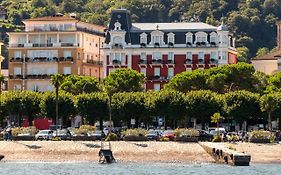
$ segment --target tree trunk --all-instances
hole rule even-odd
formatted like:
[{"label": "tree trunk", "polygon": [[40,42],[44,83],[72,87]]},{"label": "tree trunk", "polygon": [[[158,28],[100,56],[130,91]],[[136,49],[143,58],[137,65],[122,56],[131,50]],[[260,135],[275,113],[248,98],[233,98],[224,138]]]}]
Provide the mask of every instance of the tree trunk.
[{"label": "tree trunk", "polygon": [[100,131],[103,131],[103,119],[101,115],[99,118],[100,127]]},{"label": "tree trunk", "polygon": [[59,116],[58,111],[58,95],[59,87],[58,86],[54,87],[56,88],[56,95],[55,99],[56,103],[56,137],[58,133],[57,131],[58,127],[58,122],[59,118],[58,114]]},{"label": "tree trunk", "polygon": [[272,127],[271,116],[271,111],[269,111],[268,114],[268,127],[269,131],[272,131]]}]

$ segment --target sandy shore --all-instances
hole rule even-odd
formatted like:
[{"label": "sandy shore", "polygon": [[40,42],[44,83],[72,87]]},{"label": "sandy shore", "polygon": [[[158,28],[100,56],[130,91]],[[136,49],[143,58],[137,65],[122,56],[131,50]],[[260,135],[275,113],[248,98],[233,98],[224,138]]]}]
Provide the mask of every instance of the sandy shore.
[{"label": "sandy shore", "polygon": [[[100,148],[101,142],[75,141],[62,141],[58,142],[52,141],[18,141],[8,142],[0,141],[0,154],[5,155],[4,161],[92,161],[97,162],[99,158],[98,153]],[[199,144],[195,143],[160,142],[125,142],[122,141],[118,142],[111,142],[112,150],[117,161],[132,162],[182,162],[186,163],[191,162],[195,162],[199,163],[206,162],[212,162],[214,161],[203,149]],[[218,143],[228,147],[230,146],[238,151],[244,152],[251,155],[253,163],[264,163],[277,162],[281,163],[281,145],[271,144],[265,144],[239,143],[235,144],[223,143]]]}]

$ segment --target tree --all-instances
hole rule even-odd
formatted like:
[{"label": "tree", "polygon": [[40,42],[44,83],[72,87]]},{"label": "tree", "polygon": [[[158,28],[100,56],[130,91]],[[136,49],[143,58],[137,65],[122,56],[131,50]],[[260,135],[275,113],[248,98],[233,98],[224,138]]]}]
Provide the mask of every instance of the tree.
[{"label": "tree", "polygon": [[0,76],[0,96],[2,92],[2,84],[4,83],[5,79],[5,78],[1,73]]},{"label": "tree", "polygon": [[270,52],[268,48],[264,47],[263,48],[259,48],[256,54],[256,57],[258,57],[268,54]]},{"label": "tree", "polygon": [[121,69],[117,69],[104,79],[104,84],[106,89],[114,89],[114,92],[135,92],[142,91],[144,90],[143,85],[145,82],[145,78],[144,74],[138,72],[132,69],[124,68],[119,68]]},{"label": "tree", "polygon": [[[43,94],[40,105],[41,111],[42,114],[46,117],[51,117],[51,118],[56,120],[56,124],[58,125],[58,121],[60,117],[62,121],[62,125],[66,126],[67,124],[67,119],[68,121],[69,117],[72,117],[77,113],[76,110],[74,102],[74,96],[68,93],[60,93],[58,97],[58,99],[55,93],[51,92],[47,92]],[[57,111],[56,105],[58,105],[60,108],[59,107]]]},{"label": "tree", "polygon": [[58,100],[59,92],[59,88],[62,83],[64,79],[64,76],[60,74],[55,74],[57,75],[52,75],[51,77],[51,81],[55,88],[56,102],[55,108],[56,110],[56,127],[58,124],[58,120],[59,116],[58,111],[59,111],[58,106]]},{"label": "tree", "polygon": [[183,72],[174,76],[164,87],[164,89],[169,90],[174,90],[186,93],[192,90],[203,90],[207,88],[206,83],[206,76],[204,71],[200,70],[194,70],[196,71],[188,72]]},{"label": "tree", "polygon": [[144,92],[124,92],[122,93],[117,93],[112,96],[112,112],[114,117],[114,121],[117,122],[121,120],[127,122],[127,125],[130,129],[131,124],[131,122],[130,124],[131,119],[135,119],[136,123],[135,124],[136,127],[138,127],[140,122],[146,120],[147,114],[148,116],[147,109],[145,103],[145,99],[146,97]]},{"label": "tree", "polygon": [[227,93],[223,95],[224,105],[224,110],[228,117],[232,118],[233,119],[237,122],[241,124],[241,123],[250,119],[257,119],[261,113],[259,105],[259,94],[252,93],[244,90],[239,90],[241,91],[236,91]]},{"label": "tree", "polygon": [[[217,112],[221,110],[220,108],[220,104],[217,97],[217,94],[211,91],[207,90],[203,90],[199,91],[192,91],[186,94],[186,99],[185,97],[187,113],[188,116],[193,118],[196,120],[201,120],[201,121],[203,125],[207,122],[209,122],[210,116]],[[196,124],[196,123],[197,122],[193,123]]]},{"label": "tree", "polygon": [[186,102],[183,93],[181,93],[174,91],[159,91],[161,92],[156,92],[152,94],[152,104],[153,114],[156,116],[166,117],[165,118],[164,122],[175,128],[177,125],[176,121],[180,120],[185,118],[186,114]]},{"label": "tree", "polygon": [[61,89],[74,95],[76,95],[84,93],[89,93],[96,92],[100,91],[99,83],[97,79],[97,78],[92,77],[88,76],[84,76],[70,75],[71,76],[67,76],[63,81],[60,86],[60,90]]},{"label": "tree", "polygon": [[214,113],[211,117],[211,123],[216,123],[217,125],[217,129],[218,133],[217,131],[217,136],[219,136],[219,123],[222,118],[223,120],[223,118],[219,112]]},{"label": "tree", "polygon": [[77,100],[76,101],[77,111],[83,116],[85,116],[87,121],[89,121],[90,124],[94,124],[95,121],[99,120],[100,124],[100,130],[103,130],[103,120],[105,116],[108,116],[108,107],[109,109],[108,103],[108,99],[107,94],[103,93],[92,93],[88,94],[81,94],[76,97]]},{"label": "tree", "polygon": [[280,106],[278,106],[280,98],[280,97],[277,96],[281,94],[266,94],[264,95],[260,98],[260,105],[261,111],[266,112],[267,112],[268,116],[268,128],[271,132],[272,130],[272,114],[271,116],[272,112],[273,112]]},{"label": "tree", "polygon": [[249,62],[249,49],[248,48],[244,46],[245,47],[238,47],[237,50],[237,57],[239,61],[245,62]]}]

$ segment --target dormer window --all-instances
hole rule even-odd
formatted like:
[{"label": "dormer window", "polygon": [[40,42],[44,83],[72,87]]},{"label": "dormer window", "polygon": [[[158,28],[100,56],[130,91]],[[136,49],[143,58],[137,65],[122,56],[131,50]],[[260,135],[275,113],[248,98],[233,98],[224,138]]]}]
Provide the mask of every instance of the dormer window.
[{"label": "dormer window", "polygon": [[160,45],[164,44],[163,37],[164,33],[161,31],[158,30],[151,32],[151,43],[149,44],[154,44],[156,46],[160,46]]},{"label": "dormer window", "polygon": [[142,33],[140,36],[140,43],[143,47],[144,46],[147,44],[147,34],[146,33]]},{"label": "dormer window", "polygon": [[170,46],[175,44],[175,34],[173,33],[169,33],[168,36],[168,45]]},{"label": "dormer window", "polygon": [[217,34],[214,32],[213,31],[210,35],[210,44],[214,46],[216,45],[217,41]]},{"label": "dormer window", "polygon": [[202,46],[206,45],[207,41],[207,33],[203,32],[198,32],[194,35],[196,36],[195,44],[198,46]]},{"label": "dormer window", "polygon": [[121,23],[120,23],[117,21],[114,25],[115,29],[114,27],[114,30],[122,30],[121,27]]},{"label": "dormer window", "polygon": [[190,32],[186,34],[186,43],[188,46],[192,46],[193,42],[193,34]]}]

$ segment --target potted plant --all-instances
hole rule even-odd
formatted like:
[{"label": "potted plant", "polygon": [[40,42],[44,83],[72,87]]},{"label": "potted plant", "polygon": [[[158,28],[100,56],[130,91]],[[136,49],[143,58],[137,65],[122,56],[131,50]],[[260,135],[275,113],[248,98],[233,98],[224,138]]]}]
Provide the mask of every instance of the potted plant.
[{"label": "potted plant", "polygon": [[148,140],[146,136],[148,132],[147,131],[147,130],[139,128],[135,128],[137,129],[127,129],[127,130],[122,132],[121,134],[123,135],[124,141],[146,141]]},{"label": "potted plant", "polygon": [[198,142],[199,136],[199,131],[195,129],[191,128],[180,128],[182,129],[178,129],[174,130],[175,136],[175,141],[186,142]]}]

